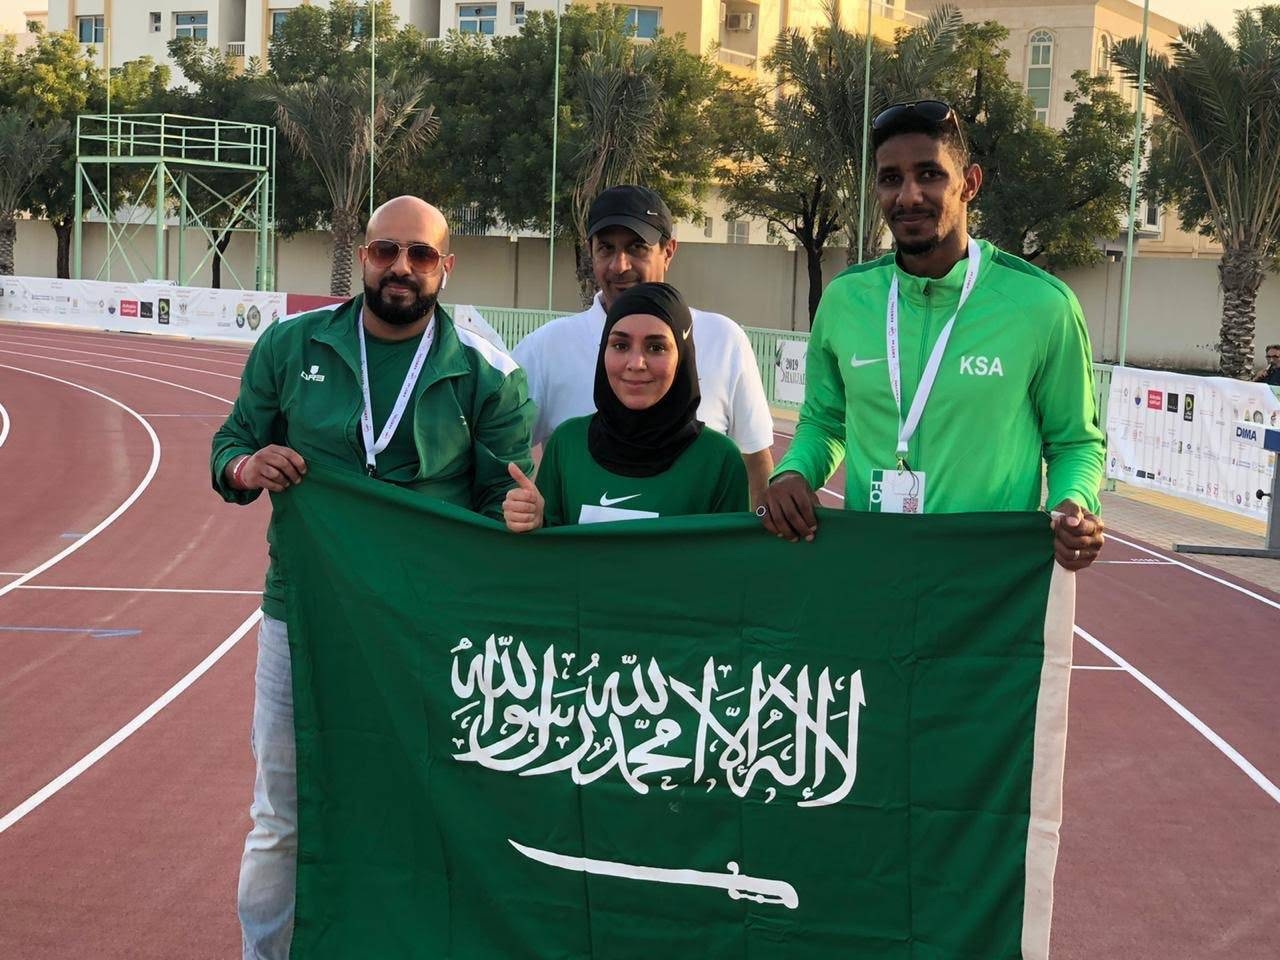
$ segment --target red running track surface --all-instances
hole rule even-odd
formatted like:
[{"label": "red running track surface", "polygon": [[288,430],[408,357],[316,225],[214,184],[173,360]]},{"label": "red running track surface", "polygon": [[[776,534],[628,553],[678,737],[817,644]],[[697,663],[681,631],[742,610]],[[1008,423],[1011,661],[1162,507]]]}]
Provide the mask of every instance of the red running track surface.
[{"label": "red running track surface", "polygon": [[[242,510],[225,505],[208,489],[208,439],[228,410],[246,354],[244,348],[0,323],[0,436],[0,534],[0,958],[226,958],[239,955],[235,888],[252,780],[248,740],[256,630],[252,622],[265,565],[266,502]],[[1139,543],[1119,531],[1096,566],[1080,576],[1077,642],[1052,956],[1057,960],[1275,960],[1280,940],[1280,599]],[[842,473],[820,495],[827,505],[839,506]],[[111,739],[137,719],[128,737]]]}]

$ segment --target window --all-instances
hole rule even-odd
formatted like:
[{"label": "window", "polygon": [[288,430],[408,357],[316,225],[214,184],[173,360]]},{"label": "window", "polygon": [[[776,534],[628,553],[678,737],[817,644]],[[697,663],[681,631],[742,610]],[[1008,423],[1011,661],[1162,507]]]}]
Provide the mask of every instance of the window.
[{"label": "window", "polygon": [[149,16],[150,32],[154,33],[158,33],[162,32],[162,14],[159,12],[151,12]]},{"label": "window", "polygon": [[100,44],[104,42],[105,32],[105,16],[85,16],[77,18],[77,30],[79,43],[89,43]]},{"label": "window", "polygon": [[1109,75],[1111,71],[1111,55],[1112,41],[1105,34],[1100,36],[1098,45],[1096,73],[1100,75]]},{"label": "window", "polygon": [[642,39],[651,39],[655,38],[660,27],[661,13],[660,8],[631,7],[627,9],[626,23],[627,27],[632,33],[634,37]]},{"label": "window", "polygon": [[730,220],[726,220],[728,228],[727,242],[731,244],[748,244],[750,241],[750,222],[747,220]]},{"label": "window", "polygon": [[461,33],[476,33],[488,36],[492,36],[495,32],[497,12],[497,3],[488,4],[466,4],[458,6],[458,28]]},{"label": "window", "polygon": [[207,42],[208,38],[208,12],[197,12],[175,13],[174,17],[175,27],[174,34],[176,38],[188,37]]},{"label": "window", "polygon": [[1141,225],[1146,229],[1159,232],[1161,228],[1161,213],[1159,204],[1149,201],[1144,201],[1143,208],[1141,212]]},{"label": "window", "polygon": [[511,6],[511,16],[513,25],[519,27],[524,25],[526,21],[526,13],[525,9],[526,5],[524,2],[513,2]]},{"label": "window", "polygon": [[270,10],[270,34],[274,35],[281,30],[287,17],[291,11],[287,10]]},{"label": "window", "polygon": [[1036,117],[1042,123],[1048,123],[1052,84],[1053,35],[1047,30],[1037,30],[1032,32],[1030,37],[1029,62],[1026,87],[1027,93],[1034,105]]}]

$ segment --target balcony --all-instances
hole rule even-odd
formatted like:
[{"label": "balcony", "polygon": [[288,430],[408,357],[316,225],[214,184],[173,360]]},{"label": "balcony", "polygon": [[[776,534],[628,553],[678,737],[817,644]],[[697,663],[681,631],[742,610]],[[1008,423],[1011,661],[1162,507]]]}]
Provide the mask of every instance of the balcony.
[{"label": "balcony", "polygon": [[719,62],[739,72],[755,73],[760,54],[761,30],[759,4],[742,0],[721,3],[721,15],[718,58]]},{"label": "balcony", "polygon": [[225,44],[225,53],[235,72],[238,75],[244,72],[246,62],[245,55],[245,41],[232,41]]},{"label": "balcony", "polygon": [[721,47],[718,51],[719,62],[728,66],[742,68],[754,72],[758,58],[754,55]]}]

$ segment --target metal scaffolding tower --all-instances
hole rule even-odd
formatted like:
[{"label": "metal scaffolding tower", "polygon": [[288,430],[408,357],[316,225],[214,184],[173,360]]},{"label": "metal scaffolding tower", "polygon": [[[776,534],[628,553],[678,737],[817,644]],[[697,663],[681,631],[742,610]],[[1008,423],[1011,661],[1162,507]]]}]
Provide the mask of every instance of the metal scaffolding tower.
[{"label": "metal scaffolding tower", "polygon": [[[83,278],[83,228],[86,198],[107,227],[107,250],[94,279],[111,279],[115,265],[124,265],[132,281],[170,279],[167,231],[172,222],[178,228],[174,281],[187,285],[215,255],[217,238],[227,231],[252,234],[255,242],[255,274],[252,287],[243,282],[225,258],[222,264],[234,284],[243,289],[273,290],[275,253],[275,128],[271,126],[166,114],[112,114],[78,116],[76,141],[77,157],[73,251],[73,277]],[[198,231],[209,247],[194,265],[185,250],[189,231]],[[152,253],[143,253],[137,242],[147,228],[153,231]]]}]

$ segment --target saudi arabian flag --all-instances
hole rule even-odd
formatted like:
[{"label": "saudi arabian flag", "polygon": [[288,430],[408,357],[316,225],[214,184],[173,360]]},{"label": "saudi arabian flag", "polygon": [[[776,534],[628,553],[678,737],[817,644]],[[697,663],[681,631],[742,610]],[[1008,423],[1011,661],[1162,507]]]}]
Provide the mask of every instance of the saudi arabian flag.
[{"label": "saudi arabian flag", "polygon": [[474,960],[664,960],[668,958],[993,960],[1046,957],[1059,824],[1074,581],[1051,561],[1051,534],[1045,514],[906,516],[825,511],[816,543],[789,544],[765,534],[752,516],[683,518],[573,527],[518,536],[485,519],[379,482],[312,469],[303,484],[275,498],[274,547],[288,582],[297,741],[300,830],[294,958]]}]

